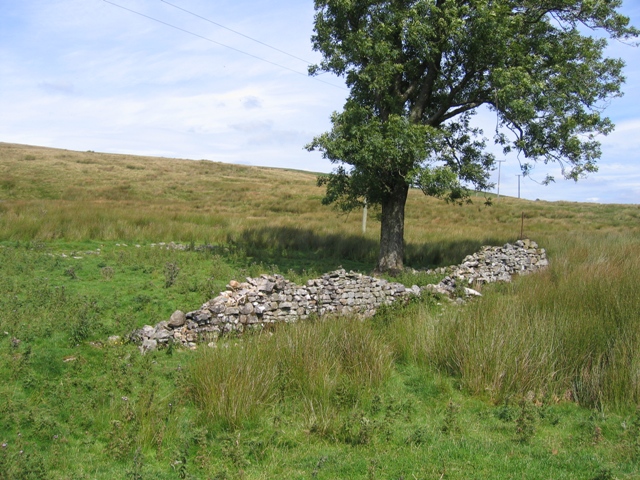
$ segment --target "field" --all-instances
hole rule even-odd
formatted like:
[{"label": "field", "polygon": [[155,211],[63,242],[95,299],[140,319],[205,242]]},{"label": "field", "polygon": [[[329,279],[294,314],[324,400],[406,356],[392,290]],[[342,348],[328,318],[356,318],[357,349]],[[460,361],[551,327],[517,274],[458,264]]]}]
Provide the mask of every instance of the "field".
[{"label": "field", "polygon": [[[415,269],[455,264],[484,244],[500,245],[526,235],[546,248],[551,264],[547,271],[483,288],[483,297],[458,308],[435,296],[382,310],[372,320],[326,319],[279,326],[272,331],[220,340],[214,349],[204,346],[193,352],[172,347],[142,356],[125,338],[133,329],[167,319],[174,310],[193,311],[233,279],[277,272],[298,283],[340,266],[369,274],[375,265],[379,224],[371,211],[366,234],[361,231],[361,214],[341,215],[319,203],[323,194],[312,173],[195,161],[71,151],[0,143],[0,479],[312,479],[447,479],[488,478],[640,479],[640,254],[640,206],[531,201],[500,197],[487,207],[481,194],[470,205],[452,206],[411,191],[406,213],[406,265]],[[408,285],[434,282],[433,276],[410,270],[398,278]],[[165,248],[173,241],[184,248]]]}]

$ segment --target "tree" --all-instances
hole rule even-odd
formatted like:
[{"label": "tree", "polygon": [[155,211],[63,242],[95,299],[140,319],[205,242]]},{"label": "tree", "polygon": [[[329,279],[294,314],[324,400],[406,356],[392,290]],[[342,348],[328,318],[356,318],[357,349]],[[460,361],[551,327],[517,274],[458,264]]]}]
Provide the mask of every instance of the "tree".
[{"label": "tree", "polygon": [[495,157],[485,151],[486,141],[481,130],[472,128],[470,118],[483,105],[496,114],[495,142],[506,152],[517,151],[525,176],[535,161],[559,162],[564,177],[575,180],[596,169],[601,147],[595,136],[610,133],[614,124],[601,114],[608,100],[621,94],[623,61],[602,56],[608,38],[630,39],[639,33],[618,10],[622,0],[315,0],[314,49],[322,53],[323,61],[309,70],[312,75],[324,70],[345,77],[350,92],[342,112],[331,115],[332,130],[313,139],[306,149],[318,150],[338,167],[331,174],[319,178],[319,183],[326,186],[325,204],[333,203],[345,211],[365,204],[382,207],[378,271],[395,271],[403,269],[404,237],[404,210],[409,188],[418,186],[426,194],[460,201],[468,197],[467,184],[486,189]]}]

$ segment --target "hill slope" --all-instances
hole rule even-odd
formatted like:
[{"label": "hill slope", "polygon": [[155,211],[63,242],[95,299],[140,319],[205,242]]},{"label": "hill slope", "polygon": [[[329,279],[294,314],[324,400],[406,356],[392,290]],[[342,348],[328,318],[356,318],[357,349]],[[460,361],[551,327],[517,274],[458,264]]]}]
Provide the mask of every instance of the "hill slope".
[{"label": "hill slope", "polygon": [[[0,143],[0,479],[310,479],[554,478],[583,479],[637,478],[640,441],[640,312],[640,206],[529,202],[505,197],[486,208],[481,197],[472,205],[450,206],[412,190],[407,209],[407,263],[415,267],[453,265],[485,243],[502,244],[524,234],[546,247],[552,265],[542,273],[482,287],[483,297],[457,308],[434,296],[382,310],[370,321],[345,318],[282,325],[263,334],[223,338],[194,352],[172,347],[141,356],[136,346],[121,340],[135,328],[167,319],[175,309],[192,310],[224,288],[228,280],[279,272],[298,283],[341,265],[366,272],[375,262],[379,224],[371,218],[368,232],[362,234],[360,215],[341,216],[321,205],[322,192],[310,173],[193,161],[69,151]],[[432,281],[424,273],[409,271],[399,278],[409,285]],[[182,248],[161,248],[158,242],[182,242]]]}]

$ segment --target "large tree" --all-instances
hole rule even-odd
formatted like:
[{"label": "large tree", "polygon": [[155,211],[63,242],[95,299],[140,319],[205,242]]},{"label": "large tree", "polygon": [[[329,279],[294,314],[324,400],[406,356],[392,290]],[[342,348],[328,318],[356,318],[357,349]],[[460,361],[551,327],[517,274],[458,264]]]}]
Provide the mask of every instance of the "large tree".
[{"label": "large tree", "polygon": [[614,125],[601,112],[609,99],[621,95],[623,61],[602,56],[608,38],[629,39],[639,33],[618,10],[622,0],[315,0],[316,11],[313,47],[323,55],[322,63],[311,68],[312,74],[324,71],[344,76],[350,91],[342,112],[332,114],[332,130],[315,138],[306,148],[320,151],[338,167],[318,182],[326,185],[325,204],[334,203],[345,210],[376,204],[381,207],[381,229],[378,271],[391,271],[403,269],[404,237],[404,210],[409,188],[419,186],[426,194],[460,200],[467,195],[467,184],[486,189],[495,157],[486,152],[481,130],[471,127],[470,118],[482,105],[488,107],[496,116],[494,140],[506,152],[517,151],[525,176],[534,161],[558,161],[566,178],[575,179],[595,170],[600,151],[596,135],[609,133]]}]

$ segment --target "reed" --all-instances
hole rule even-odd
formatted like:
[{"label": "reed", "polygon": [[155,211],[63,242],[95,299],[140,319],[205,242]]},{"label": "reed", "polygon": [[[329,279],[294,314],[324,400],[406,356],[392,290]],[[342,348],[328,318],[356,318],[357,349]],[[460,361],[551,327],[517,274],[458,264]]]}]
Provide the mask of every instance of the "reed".
[{"label": "reed", "polygon": [[558,249],[548,270],[540,274],[519,279],[513,284],[484,289],[485,298],[458,310],[448,312],[436,322],[434,335],[437,345],[430,353],[433,362],[444,370],[460,376],[465,386],[474,393],[488,392],[494,399],[501,400],[514,393],[522,394],[529,391],[574,399],[586,406],[596,408],[625,408],[640,402],[640,355],[640,319],[637,314],[640,308],[640,289],[635,278],[640,267],[640,259],[633,252],[640,250],[640,242],[636,235],[609,234],[605,235],[566,235],[561,238],[562,242],[551,246]]},{"label": "reed", "polygon": [[351,408],[360,402],[367,401],[373,391],[387,380],[392,370],[391,352],[381,339],[361,320],[332,318],[282,326],[274,336],[267,333],[246,337],[242,341],[221,343],[214,349],[201,349],[188,373],[188,391],[210,421],[237,428],[244,422],[254,420],[278,402],[292,402],[312,416],[319,412],[337,412],[342,408]]}]

